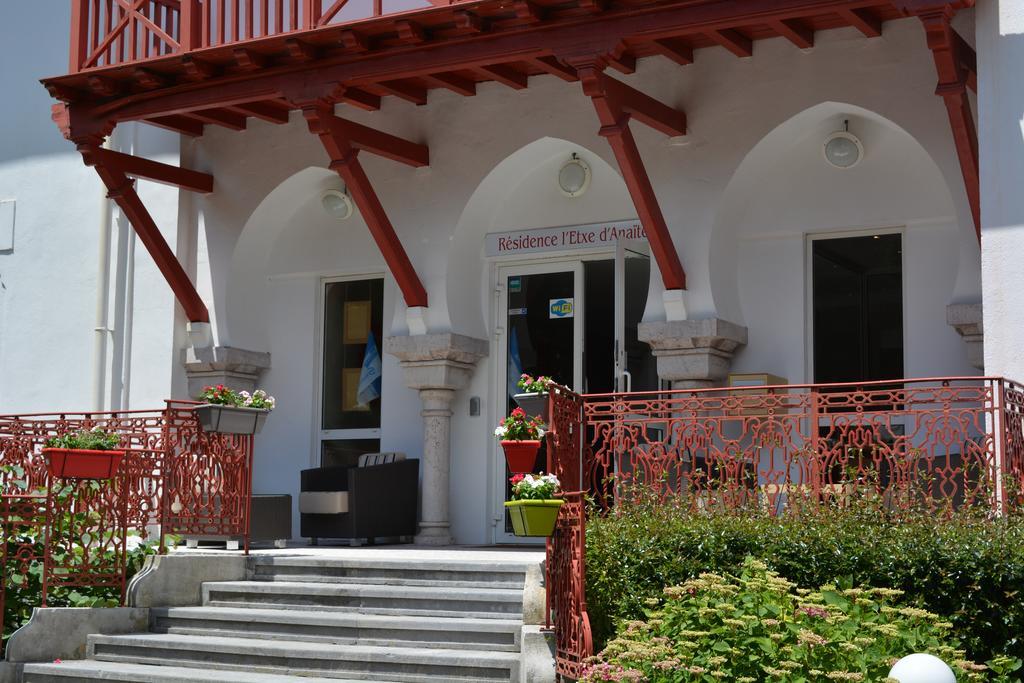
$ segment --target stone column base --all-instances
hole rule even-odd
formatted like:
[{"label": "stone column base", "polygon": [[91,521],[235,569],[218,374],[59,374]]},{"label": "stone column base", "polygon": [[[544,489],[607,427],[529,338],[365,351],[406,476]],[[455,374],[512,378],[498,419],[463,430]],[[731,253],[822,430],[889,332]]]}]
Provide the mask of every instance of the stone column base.
[{"label": "stone column base", "polygon": [[718,318],[641,323],[638,330],[639,339],[651,346],[653,354],[656,358],[659,378],[671,382],[674,389],[698,389],[721,385],[728,374],[735,351],[747,342],[747,328]]},{"label": "stone column base", "polygon": [[961,336],[966,344],[968,361],[972,367],[984,371],[984,353],[983,308],[981,303],[972,304],[952,304],[946,307],[946,323],[953,327]]},{"label": "stone column base", "polygon": [[184,364],[188,381],[189,396],[194,397],[199,395],[205,386],[223,384],[239,391],[253,391],[261,375],[271,367],[271,358],[269,353],[252,351],[231,347],[219,346],[202,348],[190,347],[187,351]]}]

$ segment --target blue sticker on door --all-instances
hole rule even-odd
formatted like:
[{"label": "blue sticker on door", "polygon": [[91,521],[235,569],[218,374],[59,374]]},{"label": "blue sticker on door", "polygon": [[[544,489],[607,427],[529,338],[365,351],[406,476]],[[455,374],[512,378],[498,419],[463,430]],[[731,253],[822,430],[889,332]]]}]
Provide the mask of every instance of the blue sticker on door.
[{"label": "blue sticker on door", "polygon": [[551,299],[549,302],[549,318],[553,319],[562,318],[574,318],[574,298],[561,298],[559,299]]}]

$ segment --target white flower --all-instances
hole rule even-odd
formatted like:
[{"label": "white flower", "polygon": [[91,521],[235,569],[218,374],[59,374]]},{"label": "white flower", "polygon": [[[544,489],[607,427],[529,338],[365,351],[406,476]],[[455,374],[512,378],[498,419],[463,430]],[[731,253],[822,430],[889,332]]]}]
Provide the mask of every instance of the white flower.
[{"label": "white flower", "polygon": [[500,437],[504,437],[506,432],[506,431],[505,427],[501,426],[500,426],[495,429],[494,434],[495,436]]},{"label": "white flower", "polygon": [[250,397],[250,393],[246,391],[242,391],[238,393],[243,399],[247,399],[247,401]]}]

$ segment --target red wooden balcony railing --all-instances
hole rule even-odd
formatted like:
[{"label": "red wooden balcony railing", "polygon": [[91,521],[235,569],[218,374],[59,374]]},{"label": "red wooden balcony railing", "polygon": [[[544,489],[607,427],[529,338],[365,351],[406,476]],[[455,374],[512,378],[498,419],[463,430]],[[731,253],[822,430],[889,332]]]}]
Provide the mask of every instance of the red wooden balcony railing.
[{"label": "red wooden balcony railing", "polygon": [[168,55],[183,54],[200,49],[371,18],[432,5],[425,0],[386,0],[350,0],[72,0],[70,51],[70,73],[88,69],[142,61]]},{"label": "red wooden balcony railing", "polygon": [[[17,415],[0,415],[0,570],[5,582],[0,588],[0,634],[3,630],[3,607],[13,576],[28,577],[31,566],[37,566],[43,607],[54,592],[86,587],[105,587],[120,592],[123,600],[127,576],[126,552],[129,535],[147,536],[158,525],[161,547],[167,534],[242,537],[248,550],[251,491],[252,437],[203,432],[194,414],[192,402],[168,401],[164,410]],[[120,434],[126,454],[117,476],[108,480],[57,479],[49,475],[41,450],[49,437],[95,427]]]},{"label": "red wooden balcony railing", "polygon": [[548,544],[548,601],[556,632],[558,673],[576,679],[593,650],[584,592],[587,497],[594,501],[590,513],[608,511],[635,494],[670,499],[686,514],[724,513],[781,515],[822,506],[847,506],[866,499],[886,510],[946,516],[967,508],[998,516],[1024,508],[1024,386],[1001,378],[938,378],[850,384],[718,389],[580,396],[560,387],[551,393],[550,468],[562,481],[565,499],[554,534]]}]

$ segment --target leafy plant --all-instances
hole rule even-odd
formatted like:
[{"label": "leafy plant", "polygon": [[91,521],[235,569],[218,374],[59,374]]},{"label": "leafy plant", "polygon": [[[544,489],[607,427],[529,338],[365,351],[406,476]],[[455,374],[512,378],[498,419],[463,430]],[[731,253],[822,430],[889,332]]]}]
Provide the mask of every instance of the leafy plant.
[{"label": "leafy plant", "polygon": [[539,376],[534,378],[530,375],[523,373],[517,381],[517,385],[522,392],[527,393],[543,393],[548,391],[549,386],[555,382],[549,376]]},{"label": "leafy plant", "polygon": [[45,447],[50,448],[92,450],[115,450],[121,445],[122,437],[118,434],[108,432],[98,427],[88,430],[83,429],[48,438],[45,442]]},{"label": "leafy plant", "polygon": [[998,662],[1008,673],[999,674],[966,659],[951,632],[954,625],[935,614],[916,607],[902,607],[894,602],[903,593],[885,588],[823,586],[818,590],[801,589],[769,569],[763,562],[747,556],[737,576],[706,572],[677,586],[666,587],[661,598],[649,598],[645,618],[628,622],[581,678],[581,683],[633,680],[666,683],[713,681],[804,683],[824,680],[883,681],[895,660],[914,652],[928,652],[946,661],[960,680],[1007,681],[1020,662]]},{"label": "leafy plant", "polygon": [[560,482],[554,474],[516,474],[509,479],[512,490],[512,500],[543,500],[552,499],[560,486]]},{"label": "leafy plant", "polygon": [[205,386],[198,398],[209,404],[239,407],[246,407],[269,410],[273,410],[276,405],[276,399],[272,396],[268,395],[266,391],[258,389],[251,393],[244,391],[236,391],[224,385]]},{"label": "leafy plant", "polygon": [[861,585],[902,590],[905,602],[948,617],[970,660],[991,662],[999,655],[1024,659],[1024,545],[1024,518],[990,519],[967,513],[948,519],[922,513],[897,515],[849,500],[840,505],[801,509],[799,514],[774,515],[754,507],[738,513],[694,511],[686,499],[662,501],[625,496],[611,515],[592,514],[587,527],[586,590],[588,612],[598,647],[614,634],[616,622],[643,617],[647,598],[660,597],[664,586],[680,584],[705,572],[736,573],[749,554],[805,589],[828,584]]},{"label": "leafy plant", "polygon": [[494,433],[499,439],[520,441],[525,440],[538,440],[544,437],[544,422],[538,417],[529,417],[522,409],[517,407],[512,412],[509,417],[502,419]]}]

